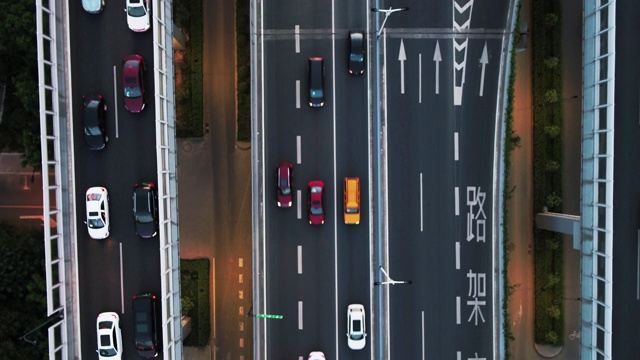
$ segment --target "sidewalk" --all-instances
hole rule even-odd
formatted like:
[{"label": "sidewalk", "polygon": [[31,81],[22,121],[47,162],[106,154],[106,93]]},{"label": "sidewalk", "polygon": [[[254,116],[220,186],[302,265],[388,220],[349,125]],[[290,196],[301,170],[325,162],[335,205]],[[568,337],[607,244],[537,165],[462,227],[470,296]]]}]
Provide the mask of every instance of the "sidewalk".
[{"label": "sidewalk", "polygon": [[[580,331],[580,301],[565,301],[565,320],[564,347],[558,348],[535,345],[534,326],[533,230],[534,223],[533,194],[532,84],[531,41],[528,48],[516,55],[516,71],[514,113],[514,131],[521,137],[521,147],[514,150],[511,161],[510,183],[506,185],[515,189],[507,206],[511,219],[507,225],[510,236],[511,246],[509,269],[509,283],[514,286],[509,309],[514,340],[510,345],[511,359],[543,359],[547,358],[568,359],[579,359],[579,341],[571,340],[568,336],[574,331]],[[564,213],[578,215],[580,210],[580,188],[579,184],[581,160],[580,145],[581,111],[581,101],[577,99],[564,102],[563,155],[563,187]],[[581,66],[581,46],[582,16],[580,0],[567,0],[562,2],[562,29],[563,100],[581,93],[582,79]],[[579,251],[572,249],[572,237],[566,236],[564,241],[565,261],[564,281],[565,285],[565,299],[577,299],[580,295],[579,270]],[[523,0],[521,19],[529,24],[529,32],[531,32],[531,0]]]}]

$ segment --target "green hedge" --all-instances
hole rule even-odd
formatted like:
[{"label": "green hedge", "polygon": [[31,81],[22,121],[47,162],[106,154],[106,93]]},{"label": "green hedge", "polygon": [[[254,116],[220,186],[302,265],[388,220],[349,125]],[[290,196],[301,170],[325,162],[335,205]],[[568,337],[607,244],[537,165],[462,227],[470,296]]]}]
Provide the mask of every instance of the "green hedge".
[{"label": "green hedge", "polygon": [[211,327],[210,318],[210,264],[208,259],[185,260],[181,259],[180,263],[181,269],[181,292],[184,303],[193,304],[193,308],[186,313],[183,314],[191,317],[192,326],[190,335],[184,341],[184,346],[203,346],[207,344],[210,338],[210,331]]},{"label": "green hedge", "polygon": [[203,33],[202,0],[174,0],[174,20],[184,33],[187,39],[184,50],[177,51],[183,56],[182,60],[175,63],[181,76],[181,84],[176,87],[176,136],[180,138],[203,137],[203,131]]},{"label": "green hedge", "polygon": [[517,47],[520,42],[520,15],[522,4],[519,0],[517,5],[515,29],[512,41],[512,47],[510,55],[511,70],[508,81],[507,98],[505,117],[505,133],[504,156],[503,160],[504,164],[504,181],[502,211],[503,217],[502,221],[503,241],[503,270],[502,274],[503,278],[503,300],[502,304],[505,354],[505,360],[511,359],[510,348],[510,342],[514,340],[513,332],[511,326],[511,319],[509,313],[509,305],[513,286],[509,282],[508,269],[508,265],[510,261],[510,249],[511,241],[509,237],[508,227],[509,221],[508,203],[512,196],[513,188],[509,182],[511,166],[511,158],[513,150],[520,146],[520,138],[515,132],[513,126],[513,115],[516,72],[517,67],[516,60]]},{"label": "green hedge", "polygon": [[250,46],[251,42],[250,33],[250,2],[247,0],[236,1],[236,40],[237,64],[237,141],[250,141],[251,127],[251,71]]},{"label": "green hedge", "polygon": [[[562,176],[559,165],[562,161],[562,115],[561,22],[561,0],[532,0],[533,90],[533,138],[534,214],[542,211],[546,207],[549,211],[562,212]],[[535,341],[540,344],[563,345],[564,320],[563,247],[561,234],[534,228]]]}]

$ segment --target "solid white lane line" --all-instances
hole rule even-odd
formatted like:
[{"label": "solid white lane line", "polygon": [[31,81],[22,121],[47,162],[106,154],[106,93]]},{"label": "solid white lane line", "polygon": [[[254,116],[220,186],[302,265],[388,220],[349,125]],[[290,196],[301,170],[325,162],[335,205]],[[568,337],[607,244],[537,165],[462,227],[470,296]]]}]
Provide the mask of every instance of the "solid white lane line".
[{"label": "solid white lane line", "polygon": [[301,136],[297,135],[299,136],[296,136],[296,148],[297,160],[297,164],[301,164]]},{"label": "solid white lane line", "polygon": [[459,187],[456,186],[455,189],[454,200],[455,204],[455,215],[458,216],[459,216],[460,211],[459,206]]},{"label": "solid white lane line", "polygon": [[300,80],[296,80],[296,108],[299,109],[300,107]]},{"label": "solid white lane line", "polygon": [[454,161],[458,161],[459,159],[459,134],[458,132],[454,132]]},{"label": "solid white lane line", "polygon": [[216,337],[216,286],[215,288],[216,283],[215,274],[216,274],[215,269],[215,257],[212,257],[211,276],[211,288],[213,293],[212,297],[213,301],[213,335],[215,339]]},{"label": "solid white lane line", "polygon": [[423,173],[420,173],[420,219],[420,231],[423,232],[423,221],[424,217],[423,212]]},{"label": "solid white lane line", "polygon": [[420,52],[419,57],[419,103],[422,103],[422,57]]},{"label": "solid white lane line", "polygon": [[120,268],[120,280],[121,300],[121,313],[124,314],[125,312],[124,298],[123,281],[123,255],[122,242],[120,242],[119,245]]},{"label": "solid white lane line", "polygon": [[638,231],[638,235],[637,240],[638,244],[637,250],[638,248],[637,259],[637,300],[640,299],[640,228]]},{"label": "solid white lane line", "polygon": [[120,137],[119,136],[119,130],[118,111],[117,90],[117,80],[116,71],[116,67],[114,64],[113,69],[113,80],[114,88],[113,86],[114,92],[114,98],[113,96],[114,102],[114,112],[115,116],[116,134],[116,138]]},{"label": "solid white lane line", "polygon": [[425,358],[425,326],[424,315],[424,311],[421,312],[421,313],[422,337],[421,335],[422,343],[422,359],[424,360]]},{"label": "solid white lane line", "polygon": [[297,190],[297,219],[301,219],[302,214],[301,209],[301,190]]},{"label": "solid white lane line", "polygon": [[457,240],[456,242],[455,245],[455,256],[456,270],[459,270],[460,268],[460,244]]},{"label": "solid white lane line", "polygon": [[298,267],[297,265],[298,274],[302,274],[302,246],[298,245],[297,248],[297,261]]},{"label": "solid white lane line", "polygon": [[300,27],[299,25],[295,25],[295,49],[296,53],[300,53],[300,36],[299,31],[300,33]]},{"label": "solid white lane line", "polygon": [[302,301],[298,301],[298,329],[301,330],[303,329],[303,303]]},{"label": "solid white lane line", "polygon": [[461,300],[459,296],[457,296],[456,299],[456,324],[461,324]]}]

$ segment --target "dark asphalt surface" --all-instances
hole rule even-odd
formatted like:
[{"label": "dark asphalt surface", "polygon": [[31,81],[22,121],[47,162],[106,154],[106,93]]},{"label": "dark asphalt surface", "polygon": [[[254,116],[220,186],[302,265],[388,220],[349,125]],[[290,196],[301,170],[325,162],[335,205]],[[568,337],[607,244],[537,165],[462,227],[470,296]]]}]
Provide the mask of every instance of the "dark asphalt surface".
[{"label": "dark asphalt surface", "polygon": [[[133,320],[130,316],[132,295],[148,292],[160,293],[160,264],[158,238],[141,239],[135,233],[132,211],[132,190],[135,183],[156,180],[156,166],[154,108],[152,72],[153,66],[151,32],[137,34],[128,29],[123,6],[108,2],[102,14],[91,15],[84,12],[79,2],[69,3],[71,43],[71,77],[73,93],[73,134],[74,140],[77,229],[78,274],[80,303],[81,345],[83,358],[94,358],[97,342],[95,328],[96,317],[100,312],[114,311],[120,314],[123,342],[123,359],[133,359],[137,357],[133,343]],[[89,151],[84,144],[82,122],[82,95],[91,92],[103,93],[107,104],[107,131],[110,141],[103,151]],[[146,61],[146,107],[141,114],[130,114],[124,107],[122,96],[122,77],[121,58],[129,54],[141,54]],[[105,186],[110,196],[111,235],[105,240],[90,239],[84,224],[85,204],[84,197],[86,189],[93,186]],[[116,69],[117,98],[114,100],[114,65]],[[123,293],[121,293],[121,277],[123,281]],[[116,125],[116,111],[119,117]]]}]

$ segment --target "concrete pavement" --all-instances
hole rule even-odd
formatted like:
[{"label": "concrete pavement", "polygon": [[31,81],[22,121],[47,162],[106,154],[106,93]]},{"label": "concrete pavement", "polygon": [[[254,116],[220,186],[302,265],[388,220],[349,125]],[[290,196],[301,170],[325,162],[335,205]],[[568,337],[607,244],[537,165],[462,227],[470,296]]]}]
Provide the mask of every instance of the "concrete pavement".
[{"label": "concrete pavement", "polygon": [[[546,358],[579,359],[579,340],[568,337],[575,331],[580,332],[580,302],[575,300],[580,296],[579,267],[579,251],[572,249],[572,238],[568,236],[564,240],[565,262],[564,274],[565,290],[565,347],[557,348],[535,345],[534,336],[533,229],[534,223],[533,194],[533,142],[532,135],[533,117],[532,111],[531,42],[529,48],[517,54],[514,113],[514,129],[521,139],[521,147],[513,151],[509,187],[515,187],[512,198],[508,204],[510,219],[508,226],[511,244],[509,271],[510,283],[514,287],[509,308],[514,339],[510,346],[512,359],[542,359]],[[579,183],[581,160],[580,148],[582,67],[582,48],[582,3],[578,0],[567,0],[562,2],[562,37],[563,95],[564,103],[563,154],[563,211],[568,214],[580,215],[580,188]],[[524,0],[521,12],[521,19],[531,25],[531,0]]]}]

